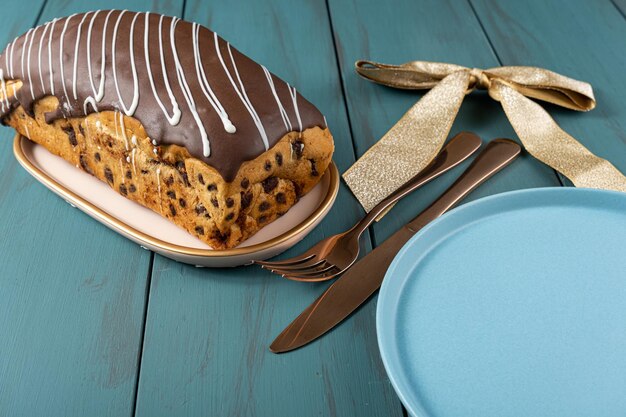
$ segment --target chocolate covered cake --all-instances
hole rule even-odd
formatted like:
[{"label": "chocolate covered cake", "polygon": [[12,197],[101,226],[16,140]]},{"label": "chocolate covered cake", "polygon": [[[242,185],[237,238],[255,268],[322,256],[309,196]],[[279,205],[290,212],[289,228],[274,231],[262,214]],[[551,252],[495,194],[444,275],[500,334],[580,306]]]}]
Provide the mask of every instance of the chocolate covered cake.
[{"label": "chocolate covered cake", "polygon": [[232,248],[287,211],[318,182],[331,161],[333,141],[322,114],[292,87],[238,51],[214,33],[198,24],[156,14],[113,10],[89,12],[58,19],[32,29],[9,44],[0,56],[0,118],[21,134],[110,185],[117,192],[163,215],[216,249]]}]

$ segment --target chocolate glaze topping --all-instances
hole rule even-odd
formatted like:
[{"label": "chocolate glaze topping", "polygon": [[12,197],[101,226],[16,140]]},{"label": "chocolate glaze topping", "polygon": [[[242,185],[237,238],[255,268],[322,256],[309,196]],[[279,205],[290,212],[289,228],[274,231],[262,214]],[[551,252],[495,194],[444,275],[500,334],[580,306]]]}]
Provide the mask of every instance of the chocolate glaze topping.
[{"label": "chocolate glaze topping", "polygon": [[197,24],[157,14],[113,10],[89,12],[58,19],[32,29],[9,44],[0,56],[0,88],[6,93],[6,80],[21,79],[24,85],[7,100],[0,100],[0,117],[4,118],[11,110],[20,105],[32,116],[34,101],[49,95],[57,96],[60,104],[58,110],[45,115],[48,123],[60,118],[81,117],[94,112],[108,110],[134,117],[142,123],[150,138],[158,144],[175,144],[183,146],[195,157],[216,168],[227,181],[232,181],[243,162],[253,159],[271,147],[287,133],[315,126],[326,127],[325,119],[319,111],[292,87],[238,51],[210,30]]}]

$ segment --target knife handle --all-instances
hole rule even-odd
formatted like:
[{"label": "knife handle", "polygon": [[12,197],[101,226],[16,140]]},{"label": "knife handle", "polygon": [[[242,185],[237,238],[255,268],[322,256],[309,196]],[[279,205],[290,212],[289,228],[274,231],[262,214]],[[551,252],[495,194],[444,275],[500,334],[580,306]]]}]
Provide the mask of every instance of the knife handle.
[{"label": "knife handle", "polygon": [[489,178],[513,161],[521,153],[521,147],[516,143],[509,139],[497,139],[490,142],[460,177],[440,197],[414,219],[403,227],[413,234],[416,233],[427,224],[443,214]]}]

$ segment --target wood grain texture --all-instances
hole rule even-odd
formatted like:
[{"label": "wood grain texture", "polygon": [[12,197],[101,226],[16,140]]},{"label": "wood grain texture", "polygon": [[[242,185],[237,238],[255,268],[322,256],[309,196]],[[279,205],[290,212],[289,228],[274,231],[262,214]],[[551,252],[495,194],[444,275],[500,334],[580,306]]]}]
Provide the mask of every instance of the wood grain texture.
[{"label": "wood grain texture", "polygon": [[608,159],[622,172],[626,174],[626,108],[623,101],[626,96],[626,78],[623,73],[626,66],[626,21],[610,0],[595,1],[573,0],[564,7],[557,2],[529,1],[522,5],[517,2],[499,2],[487,0],[471,0],[499,57],[507,65],[531,65],[544,67],[568,76],[589,82],[593,86],[598,106],[590,113],[580,113],[559,108],[555,106],[546,106],[560,126],[576,138],[598,156]]},{"label": "wood grain texture", "polygon": [[[150,263],[150,253],[108,229],[69,205],[31,177],[18,164],[12,156],[13,130],[2,127],[0,146],[0,283],[0,416],[131,416],[133,411],[146,296],[146,280]],[[35,22],[44,1],[23,1],[4,8],[0,16],[0,41],[3,45],[35,24],[76,12],[99,7],[134,7],[146,9],[153,6],[147,2],[107,1],[85,3],[78,1],[47,2],[39,21]]]},{"label": "wood grain texture", "polygon": [[[422,0],[390,0],[382,8],[379,2],[363,0],[329,0],[331,14],[357,152],[360,156],[373,144],[422,96],[423,92],[401,91],[374,84],[359,77],[354,70],[354,62],[360,58],[393,64],[397,64],[413,60],[425,60],[456,63],[470,67],[487,68],[500,65],[468,3],[456,1]],[[465,99],[451,132],[466,130],[474,131],[487,141],[497,137],[516,137],[499,104],[491,99],[483,92],[475,92]],[[561,185],[553,171],[528,155],[524,155],[507,169],[472,193],[466,201],[492,194],[515,189]],[[375,242],[381,242],[434,200],[467,167],[466,163],[433,183],[425,186],[399,203],[391,216],[387,216],[374,227]]]},{"label": "wood grain texture", "polygon": [[[273,338],[304,308],[317,297],[325,286],[290,282],[255,267],[217,270],[198,269],[157,256],[154,265],[137,403],[137,416],[186,415],[234,416],[402,416],[401,406],[389,383],[379,358],[374,325],[374,305],[370,304],[326,337],[298,351],[280,356],[270,353],[268,347]],[[188,0],[184,17],[210,27],[238,48],[296,87],[326,115],[336,143],[335,160],[343,172],[354,160],[351,140],[339,80],[325,4],[319,1],[233,1],[217,4]],[[332,212],[313,233],[285,255],[296,255],[322,237],[349,228],[363,213],[343,185]]]}]

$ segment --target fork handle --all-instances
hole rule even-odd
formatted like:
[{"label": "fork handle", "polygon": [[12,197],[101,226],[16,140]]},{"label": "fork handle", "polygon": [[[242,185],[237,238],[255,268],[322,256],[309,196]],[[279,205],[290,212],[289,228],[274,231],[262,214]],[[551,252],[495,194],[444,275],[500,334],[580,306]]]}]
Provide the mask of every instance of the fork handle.
[{"label": "fork handle", "polygon": [[521,153],[521,147],[513,141],[508,139],[496,139],[489,143],[481,153],[476,158],[464,173],[440,197],[412,221],[403,227],[414,234],[427,224],[444,213],[461,200],[477,187],[514,160]]},{"label": "fork handle", "polygon": [[358,223],[349,232],[356,232],[359,236],[365,230],[388,208],[402,198],[423,185],[441,175],[465,160],[481,147],[481,139],[476,135],[470,132],[461,132],[453,137],[437,156],[419,173],[379,203]]}]

